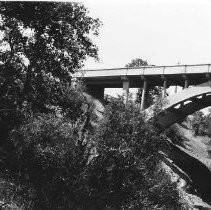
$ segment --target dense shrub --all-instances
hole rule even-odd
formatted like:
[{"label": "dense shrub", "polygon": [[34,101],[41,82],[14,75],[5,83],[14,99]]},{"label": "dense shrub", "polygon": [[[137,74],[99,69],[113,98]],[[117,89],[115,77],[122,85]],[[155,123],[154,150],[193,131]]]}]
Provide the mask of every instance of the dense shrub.
[{"label": "dense shrub", "polygon": [[203,136],[211,136],[211,109],[209,109],[207,113],[203,111],[197,111],[188,117],[189,123],[192,128],[194,135]]},{"label": "dense shrub", "polygon": [[15,148],[15,155],[17,166],[10,169],[16,176],[19,179],[26,183],[35,190],[36,194],[33,201],[35,209],[76,209],[77,206],[83,205],[83,192],[85,189],[84,175],[91,145],[88,140],[89,136],[88,130],[91,130],[91,125],[89,119],[89,109],[84,107],[84,112],[76,121],[61,115],[51,114],[38,114],[28,117],[30,118],[17,129],[12,131],[10,136]]},{"label": "dense shrub", "polygon": [[179,200],[179,196],[175,185],[171,183],[170,177],[162,170],[160,165],[161,161],[158,152],[165,140],[165,137],[159,134],[152,124],[146,122],[144,114],[140,112],[139,108],[131,102],[126,108],[122,100],[113,100],[107,107],[105,111],[105,115],[94,136],[95,139],[98,155],[89,165],[89,177],[89,185],[92,190],[93,201],[95,201],[97,209],[111,208],[118,209],[141,209],[146,208],[150,209],[159,208],[163,209],[180,208]]},{"label": "dense shrub", "polygon": [[141,209],[146,208],[150,209],[157,208],[163,209],[176,208],[180,208],[179,195],[175,185],[171,183],[170,177],[162,170],[160,157],[158,153],[159,149],[165,140],[165,136],[159,135],[158,131],[151,124],[145,121],[145,117],[133,103],[130,103],[126,109],[122,99],[111,101],[105,110],[104,117],[98,125],[93,130],[90,119],[91,112],[89,108],[85,109],[78,121],[73,123],[69,118],[64,117],[53,114],[42,114],[31,116],[19,129],[15,130],[11,133],[11,140],[15,146],[16,150],[16,154],[17,166],[15,171],[17,179],[21,180],[34,194],[31,196],[34,209]]},{"label": "dense shrub", "polygon": [[189,117],[190,121],[190,123],[194,132],[195,135],[206,135],[206,129],[207,125],[206,121],[206,117],[203,112],[199,111],[195,112],[192,116]]}]

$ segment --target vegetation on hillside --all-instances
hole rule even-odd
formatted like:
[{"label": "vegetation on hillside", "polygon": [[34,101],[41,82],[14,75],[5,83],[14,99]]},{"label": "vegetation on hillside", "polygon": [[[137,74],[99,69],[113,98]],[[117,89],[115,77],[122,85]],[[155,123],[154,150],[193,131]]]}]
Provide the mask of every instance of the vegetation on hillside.
[{"label": "vegetation on hillside", "polygon": [[134,104],[131,100],[126,107],[121,98],[110,101],[112,102],[106,107],[104,117],[94,135],[98,155],[91,164],[92,168],[92,180],[94,181],[95,191],[97,197],[101,195],[106,199],[99,203],[99,209],[105,206],[104,201],[108,207],[115,207],[115,209],[153,209],[158,208],[162,209],[181,208],[183,207],[179,201],[179,195],[175,184],[172,184],[170,176],[163,171],[161,159],[159,153],[160,148],[165,144],[166,135],[160,135],[158,131],[153,125],[152,123],[147,122],[145,117],[136,104]]},{"label": "vegetation on hillside", "polygon": [[189,117],[189,120],[195,135],[198,136],[207,136],[211,137],[211,111],[210,108],[207,114],[205,114],[201,111],[198,111],[194,113],[194,114]]},{"label": "vegetation on hillside", "polygon": [[71,74],[81,67],[87,56],[97,58],[97,48],[89,37],[91,33],[97,35],[100,24],[99,20],[89,17],[87,9],[80,3],[37,2],[0,2],[1,26],[1,35],[0,96],[0,138],[1,152],[0,156],[1,184],[0,198],[4,204],[12,203],[23,209],[122,209],[173,209],[182,208],[176,186],[172,184],[169,176],[162,170],[160,157],[158,152],[166,137],[158,132],[152,123],[147,122],[135,103],[130,102],[126,108],[122,99],[112,100],[106,107],[103,119],[97,125],[92,104],[88,103],[82,93],[83,88],[79,86],[75,88],[71,84]]}]

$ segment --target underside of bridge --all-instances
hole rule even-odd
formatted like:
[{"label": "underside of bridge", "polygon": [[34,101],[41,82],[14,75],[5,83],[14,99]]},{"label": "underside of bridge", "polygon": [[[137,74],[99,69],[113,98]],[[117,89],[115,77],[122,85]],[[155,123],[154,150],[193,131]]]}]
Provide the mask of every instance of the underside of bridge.
[{"label": "underside of bridge", "polygon": [[[163,87],[163,98],[166,94],[166,89],[171,86],[180,86],[184,88],[188,88],[190,86],[195,86],[206,82],[211,79],[211,64],[202,64],[198,65],[187,65],[165,66],[147,66],[136,68],[126,68],[106,69],[88,70],[80,71],[76,77],[82,79],[84,83],[87,88],[87,92],[94,97],[102,100],[104,96],[104,88],[123,88],[123,94],[125,97],[125,101],[127,104],[128,94],[130,88],[143,88],[143,93],[141,99],[141,109],[143,110],[147,107],[145,106],[147,91],[152,87],[159,86]],[[201,107],[201,105],[197,105],[197,103],[195,100],[195,105]],[[182,116],[182,109],[180,109]],[[176,93],[177,88],[175,88]]]},{"label": "underside of bridge", "polygon": [[[188,86],[190,87],[184,89],[178,93],[165,97],[164,102],[164,104],[160,112],[154,117],[157,127],[161,129],[162,130],[164,130],[171,126],[172,124],[183,121],[187,116],[201,109],[211,106],[211,82],[209,81],[204,83],[203,83],[196,86]],[[92,88],[88,93],[92,96],[93,101],[101,101],[102,103],[102,97],[101,97],[104,93],[103,89],[96,89]],[[144,111],[148,114],[148,119],[152,118],[150,116],[153,112],[153,110],[154,106],[152,106]],[[99,111],[101,113],[103,112],[102,105]]]},{"label": "underside of bridge", "polygon": [[165,78],[167,81],[167,87],[172,86],[179,86],[184,87],[185,80],[188,80],[188,85],[195,85],[206,82],[207,80],[208,74],[204,73],[206,74],[189,73],[188,76],[185,74],[167,74],[163,76],[159,74],[149,75],[130,75],[119,77],[121,76],[111,76],[107,77],[107,76],[100,77],[96,77],[84,78],[84,82],[89,86],[92,86],[104,88],[122,88],[123,86],[123,81],[124,81],[126,77],[127,79],[130,83],[130,88],[139,88],[143,87],[144,81],[145,80],[149,81],[148,82],[148,86],[150,87],[159,86],[163,86],[163,82]]}]

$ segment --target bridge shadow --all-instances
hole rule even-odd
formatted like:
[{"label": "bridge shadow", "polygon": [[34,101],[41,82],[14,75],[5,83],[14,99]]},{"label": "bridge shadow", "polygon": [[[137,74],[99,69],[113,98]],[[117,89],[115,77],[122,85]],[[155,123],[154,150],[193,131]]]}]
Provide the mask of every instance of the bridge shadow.
[{"label": "bridge shadow", "polygon": [[185,173],[189,179],[188,181],[191,186],[197,191],[195,192],[191,192],[201,197],[203,201],[208,202],[206,203],[211,204],[211,173],[210,169],[197,159],[193,157],[189,154],[176,145],[168,141],[168,145],[162,149],[162,150],[166,156],[173,162],[171,163],[175,165]]}]

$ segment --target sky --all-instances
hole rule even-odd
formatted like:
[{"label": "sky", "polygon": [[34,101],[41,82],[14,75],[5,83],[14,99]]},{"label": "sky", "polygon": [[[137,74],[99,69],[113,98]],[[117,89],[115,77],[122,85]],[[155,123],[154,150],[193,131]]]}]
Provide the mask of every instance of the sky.
[{"label": "sky", "polygon": [[211,0],[81,0],[89,10],[92,17],[98,18],[102,21],[103,25],[100,29],[100,33],[98,37],[93,39],[99,49],[99,54],[100,62],[98,63],[89,58],[85,64],[85,69],[124,67],[128,63],[135,58],[140,58],[147,61],[149,64],[160,65],[191,64],[211,63]]},{"label": "sky", "polygon": [[[99,47],[99,63],[92,59],[88,59],[85,64],[84,69],[95,69],[108,68],[123,67],[135,58],[140,58],[147,61],[149,64],[158,65],[194,64],[206,64],[211,63],[211,0],[80,0],[89,10],[92,17],[98,18],[102,21],[103,25],[100,29],[100,33],[98,37],[93,39],[94,43]],[[104,93],[114,96],[121,93],[122,90],[112,89],[106,89]],[[130,92],[137,92],[134,89]],[[170,89],[170,93],[175,92]]]}]

